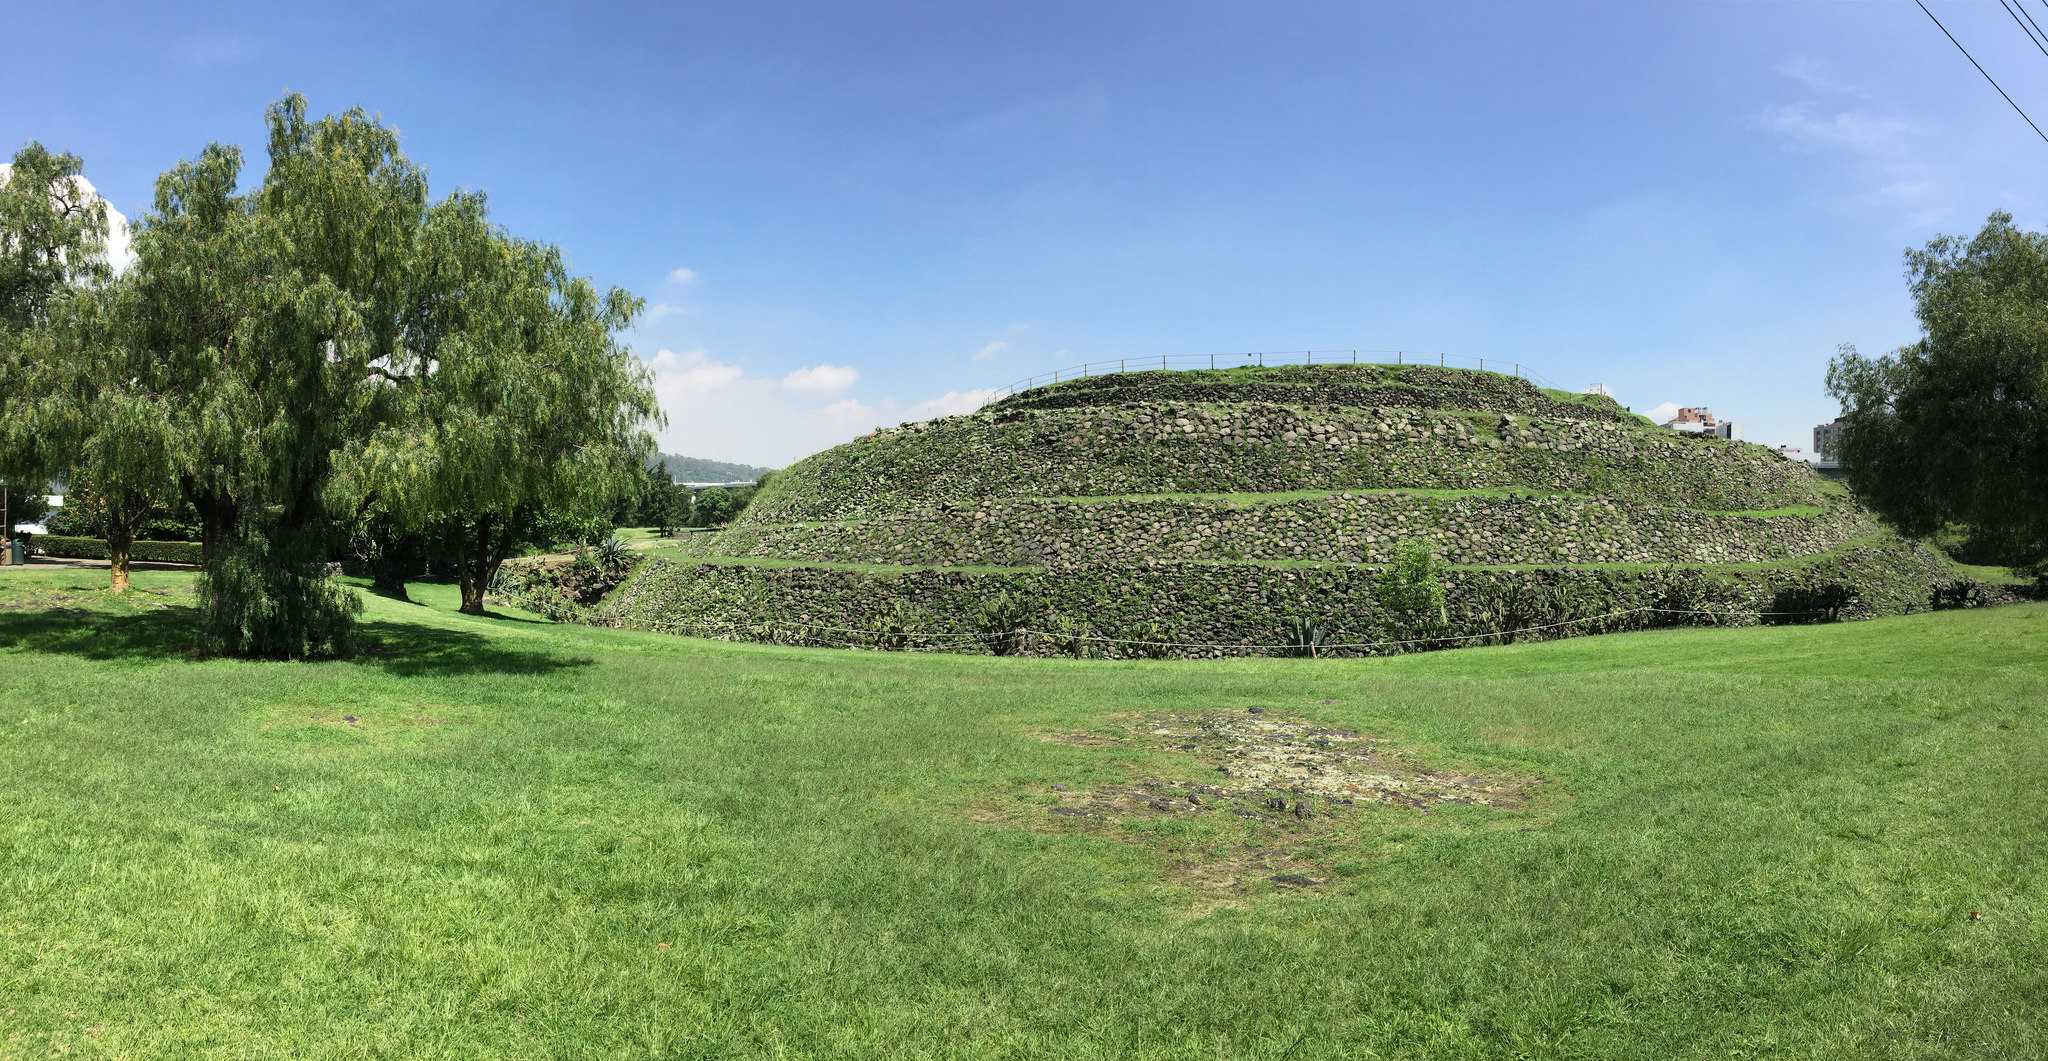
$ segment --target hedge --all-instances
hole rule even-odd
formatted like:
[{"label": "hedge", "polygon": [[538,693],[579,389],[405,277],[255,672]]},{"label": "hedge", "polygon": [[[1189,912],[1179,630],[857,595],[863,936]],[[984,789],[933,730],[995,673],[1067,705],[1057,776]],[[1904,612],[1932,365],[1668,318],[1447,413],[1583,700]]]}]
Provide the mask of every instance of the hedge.
[{"label": "hedge", "polygon": [[[45,535],[32,539],[33,550],[39,555],[56,558],[105,560],[109,558],[109,548],[106,539]],[[171,563],[196,565],[202,563],[202,544],[194,542],[136,541],[131,545],[130,560],[136,562]]]}]

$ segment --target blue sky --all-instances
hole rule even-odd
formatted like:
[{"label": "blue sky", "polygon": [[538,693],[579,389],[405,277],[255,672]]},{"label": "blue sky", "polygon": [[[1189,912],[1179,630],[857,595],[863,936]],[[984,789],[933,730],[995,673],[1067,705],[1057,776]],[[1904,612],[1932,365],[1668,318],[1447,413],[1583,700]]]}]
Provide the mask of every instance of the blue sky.
[{"label": "blue sky", "polygon": [[[1838,342],[1880,352],[1915,337],[1900,252],[1940,232],[1972,230],[1999,207],[2039,227],[2043,145],[1910,1],[1559,3],[548,5],[521,14],[490,5],[43,5],[13,12],[0,83],[0,144],[37,140],[84,156],[89,178],[124,213],[143,214],[155,175],[213,140],[241,143],[260,167],[263,107],[289,88],[320,113],[360,104],[395,125],[440,192],[480,188],[508,229],[561,244],[576,270],[643,295],[655,307],[632,338],[659,373],[669,451],[779,465],[878,424],[971,407],[979,391],[1064,364],[1142,354],[1319,347],[1430,350],[1524,362],[1558,387],[1605,383],[1639,411],[1666,402],[1710,405],[1756,441],[1807,445],[1811,425],[1832,415],[1821,373]],[[2036,120],[2048,122],[2048,65],[1994,1],[1930,4]]]}]

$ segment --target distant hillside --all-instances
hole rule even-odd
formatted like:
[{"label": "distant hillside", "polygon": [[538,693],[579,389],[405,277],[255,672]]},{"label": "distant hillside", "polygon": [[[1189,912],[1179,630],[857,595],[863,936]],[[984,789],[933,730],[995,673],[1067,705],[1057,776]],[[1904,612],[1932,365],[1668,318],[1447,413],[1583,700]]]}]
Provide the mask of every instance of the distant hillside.
[{"label": "distant hillside", "polygon": [[666,468],[672,480],[683,482],[725,482],[757,479],[773,469],[767,468],[679,455],[659,454],[657,458]]}]

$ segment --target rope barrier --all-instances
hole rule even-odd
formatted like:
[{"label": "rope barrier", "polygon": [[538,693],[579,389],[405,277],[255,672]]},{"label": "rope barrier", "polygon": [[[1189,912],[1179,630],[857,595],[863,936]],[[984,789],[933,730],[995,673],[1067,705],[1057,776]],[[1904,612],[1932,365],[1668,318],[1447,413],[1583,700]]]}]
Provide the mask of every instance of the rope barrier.
[{"label": "rope barrier", "polygon": [[[1122,638],[1022,628],[1005,631],[893,631],[782,620],[748,624],[715,625],[656,620],[637,625],[633,628],[722,639],[751,635],[771,642],[779,632],[803,637],[807,646],[870,650],[935,651],[987,646],[993,641],[1034,638],[1060,643],[1086,643],[1154,649],[1186,649],[1258,654],[1363,650],[1502,639],[1644,614],[1711,617],[1714,621],[1824,615],[1826,610],[1780,611],[1754,611],[1737,609],[1691,609],[1640,606],[1510,630],[1377,641],[1306,644],[1279,644],[1163,641]],[[499,592],[498,597],[542,615],[550,614],[546,605],[518,594]],[[818,636],[815,632],[858,635],[866,641]],[[884,647],[883,641],[898,641],[902,644]]]},{"label": "rope barrier", "polygon": [[[1183,370],[1273,366],[1297,364],[1315,366],[1320,355],[1323,363],[1458,366],[1476,366],[1484,372],[1489,359],[1430,352],[1341,348],[1312,350],[1152,355],[1090,362],[1041,373],[994,389],[996,397],[1007,397],[1041,386],[1076,379],[1138,371]],[[1531,371],[1531,366],[1511,359],[1493,358],[1494,371],[1546,385],[1544,380]]]}]

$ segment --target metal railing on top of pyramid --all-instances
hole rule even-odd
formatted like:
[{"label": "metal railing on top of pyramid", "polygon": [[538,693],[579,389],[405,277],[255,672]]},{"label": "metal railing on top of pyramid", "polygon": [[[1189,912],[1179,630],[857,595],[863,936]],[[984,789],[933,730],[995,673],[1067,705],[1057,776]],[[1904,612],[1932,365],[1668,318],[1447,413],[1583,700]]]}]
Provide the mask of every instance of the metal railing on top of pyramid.
[{"label": "metal railing on top of pyramid", "polygon": [[1510,359],[1465,356],[1436,352],[1335,348],[1311,350],[1192,354],[1164,354],[1094,361],[1041,373],[996,389],[992,401],[1051,384],[1098,376],[1141,371],[1218,369],[1288,365],[1375,364],[1474,368],[1522,378],[1540,386],[1549,385],[1526,364]]}]

